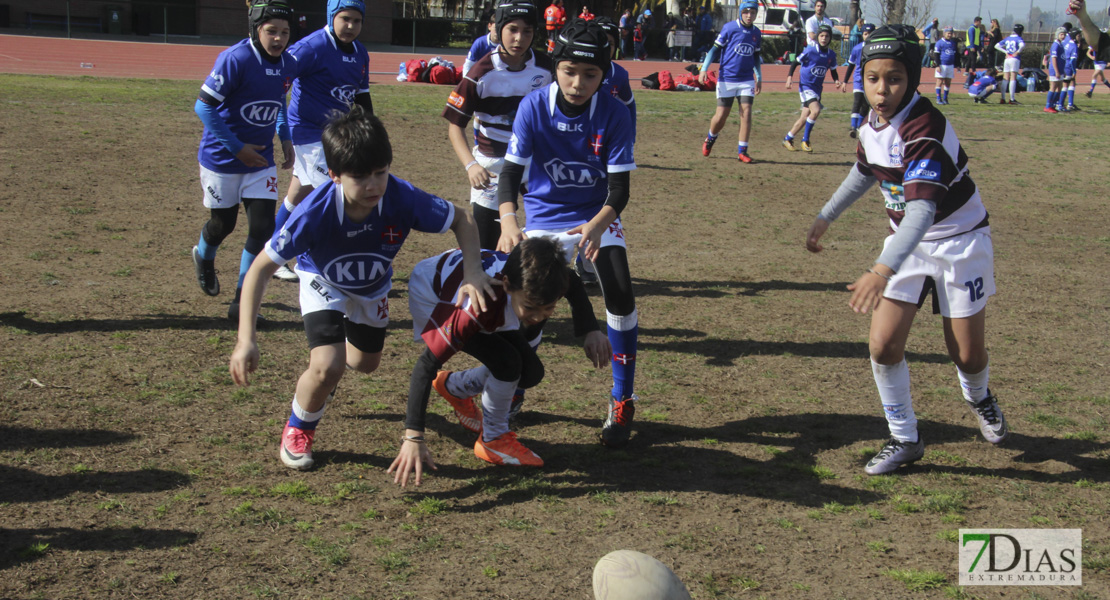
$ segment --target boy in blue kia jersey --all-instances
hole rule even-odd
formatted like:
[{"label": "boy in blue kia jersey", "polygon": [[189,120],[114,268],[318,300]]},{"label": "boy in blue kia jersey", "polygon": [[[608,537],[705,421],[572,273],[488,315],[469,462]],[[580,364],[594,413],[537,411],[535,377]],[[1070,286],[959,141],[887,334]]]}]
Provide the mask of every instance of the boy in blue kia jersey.
[{"label": "boy in blue kia jersey", "polygon": [[1065,43],[1067,36],[1067,29],[1060,27],[1055,30],[1055,41],[1051,44],[1047,58],[1049,87],[1044,112],[1052,114],[1060,112],[1063,108],[1061,102],[1064,95],[1064,81]]},{"label": "boy in blue kia jersey", "polygon": [[484,313],[487,295],[495,297],[491,281],[482,268],[477,230],[469,213],[390,174],[392,151],[384,125],[358,105],[338,116],[323,130],[322,143],[329,170],[329,181],[309,194],[265,247],[245,277],[237,345],[228,366],[235,384],[248,385],[248,374],[256,370],[259,362],[255,320],[267,283],[279,266],[297,257],[300,276],[300,303],[310,354],[310,364],[298,380],[290,416],[282,434],[279,453],[281,461],[291,469],[306,470],[313,466],[312,449],[316,427],[336,386],[347,369],[371,374],[380,362],[389,315],[388,294],[391,288],[392,262],[411,230],[440,234],[452,229],[463,255],[464,267],[458,302],[468,301]]},{"label": "boy in blue kia jersey", "polygon": [[791,88],[793,75],[798,66],[802,67],[799,83],[799,94],[801,102],[801,114],[783,140],[783,146],[791,151],[796,151],[793,141],[798,132],[804,129],[801,150],[805,152],[813,152],[809,141],[813,127],[822,110],[821,97],[824,79],[826,72],[830,73],[837,89],[842,87],[836,69],[836,54],[829,46],[832,36],[832,28],[822,24],[818,29],[816,45],[809,45],[791,66],[786,81],[786,90]]},{"label": "boy in blue kia jersey", "polygon": [[935,80],[936,104],[941,105],[947,105],[949,92],[955,73],[959,42],[954,35],[954,29],[947,25],[943,31],[943,38],[936,43],[933,50],[934,58],[937,64],[935,71]]},{"label": "boy in blue kia jersey", "polygon": [[[292,87],[288,119],[296,156],[293,173],[285,199],[277,211],[276,230],[283,226],[292,210],[315,188],[329,181],[327,169],[320,140],[324,128],[332,114],[346,112],[356,103],[373,114],[368,80],[369,57],[366,49],[357,39],[361,32],[365,10],[363,0],[329,0],[327,6],[328,25],[305,37],[292,46],[288,52],[297,60],[299,74]],[[298,277],[284,264],[275,275],[280,279],[295,281]]]},{"label": "boy in blue kia jersey", "polygon": [[[211,296],[219,295],[220,287],[215,268],[215,258],[220,244],[234,230],[241,202],[247,215],[249,230],[241,257],[235,297],[228,309],[228,319],[238,321],[242,278],[273,231],[277,189],[277,171],[274,159],[273,139],[276,126],[283,120],[286,93],[297,72],[297,61],[285,51],[290,37],[293,9],[281,0],[259,0],[249,7],[249,37],[220,53],[211,72],[203,84],[194,108],[205,127],[198,151],[204,205],[211,213],[192,252],[197,281],[203,292]],[[293,162],[293,147],[287,127],[277,127],[285,159],[281,168],[289,168]]]},{"label": "boy in blue kia jersey", "polygon": [[753,24],[759,8],[757,0],[742,0],[740,8],[740,18],[725,24],[703,62],[699,75],[699,83],[705,84],[712,62],[720,56],[720,70],[716,90],[717,106],[702,148],[703,156],[709,156],[714,144],[728,117],[735,99],[740,99],[740,119],[738,145],[738,161],[749,165],[753,160],[748,153],[754,97],[762,91],[761,54],[762,31]]},{"label": "boy in blue kia jersey", "polygon": [[875,28],[874,24],[866,23],[861,27],[862,42],[858,43],[851,49],[845,74],[845,80],[852,79],[853,85],[853,105],[850,120],[850,131],[848,135],[852,138],[856,138],[858,129],[862,124],[869,109],[867,103],[862,81],[862,69],[858,68],[863,46]]},{"label": "boy in blue kia jersey", "polygon": [[[498,195],[502,234],[498,250],[508,252],[525,237],[552,236],[568,247],[578,247],[599,277],[606,308],[614,384],[609,401],[609,413],[602,430],[601,443],[614,448],[628,444],[634,412],[634,381],[638,328],[637,314],[627,257],[625,233],[619,217],[629,198],[629,174],[635,167],[630,113],[618,98],[598,92],[610,66],[610,48],[605,30],[596,23],[575,19],[558,35],[553,53],[556,82],[530,94],[521,102],[514,125]],[[528,218],[523,232],[515,214],[518,191],[526,165],[530,165],[524,204]]]},{"label": "boy in blue kia jersey", "polygon": [[1078,65],[1079,53],[1077,39],[1080,33],[1079,29],[1073,29],[1068,35],[1065,40],[1064,47],[1064,84],[1065,100],[1061,103],[1067,112],[1078,110],[1074,103],[1075,87],[1075,82]]}]

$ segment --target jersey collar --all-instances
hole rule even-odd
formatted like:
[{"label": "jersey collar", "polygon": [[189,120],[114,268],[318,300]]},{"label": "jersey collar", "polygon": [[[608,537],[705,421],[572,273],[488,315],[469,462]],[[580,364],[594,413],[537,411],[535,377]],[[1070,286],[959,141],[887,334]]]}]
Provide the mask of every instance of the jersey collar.
[{"label": "jersey collar", "polygon": [[[342,224],[345,222],[345,198],[341,184],[336,183],[334,186],[334,203],[336,207],[336,213],[339,223]],[[388,193],[389,188],[388,185],[386,191],[376,206],[379,218],[382,213],[382,206]]]}]

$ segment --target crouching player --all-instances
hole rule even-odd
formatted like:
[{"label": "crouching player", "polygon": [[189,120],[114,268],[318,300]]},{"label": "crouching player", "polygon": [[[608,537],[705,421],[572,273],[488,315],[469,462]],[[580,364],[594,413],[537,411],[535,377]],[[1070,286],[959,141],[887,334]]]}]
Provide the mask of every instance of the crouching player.
[{"label": "crouching player", "polygon": [[[544,322],[553,312],[559,298],[566,294],[571,275],[562,246],[552,238],[529,238],[507,253],[482,251],[486,273],[500,281],[505,292],[489,301],[488,310],[481,314],[470,304],[455,306],[456,286],[460,280],[461,253],[457,249],[422,261],[414,268],[409,285],[409,301],[416,337],[428,344],[412,372],[405,426],[400,451],[388,470],[404,488],[411,473],[415,472],[415,485],[421,484],[423,462],[434,470],[435,466],[423,436],[428,398],[432,387],[451,404],[464,427],[480,434],[473,448],[476,456],[495,465],[543,466],[542,459],[518,441],[515,433],[509,429],[510,407],[516,389],[533,387],[543,379],[544,368],[523,330]],[[478,359],[482,366],[455,373],[438,370],[460,350]],[[587,344],[587,355],[596,367],[605,366],[608,353],[593,353]],[[480,416],[471,397],[482,394]]]},{"label": "crouching player", "polygon": [[[629,172],[634,169],[632,126],[628,109],[610,94],[597,93],[610,64],[610,50],[604,29],[595,23],[575,19],[558,36],[553,54],[556,82],[525,97],[518,109],[498,195],[502,234],[498,250],[509,251],[526,237],[552,236],[560,240],[568,250],[577,246],[597,273],[606,308],[613,380],[608,416],[601,432],[601,442],[613,448],[628,444],[634,412],[634,383],[638,321],[628,262],[624,229],[619,217],[629,198]],[[522,232],[515,213],[519,185],[528,164],[544,167],[529,169],[524,203],[528,219]]]},{"label": "crouching player", "polygon": [[346,369],[371,374],[380,363],[389,311],[387,296],[391,288],[392,262],[411,230],[438,233],[454,230],[465,268],[459,273],[460,305],[466,296],[484,312],[487,294],[493,296],[491,281],[483,272],[475,225],[466,211],[456,210],[453,205],[389,174],[393,154],[383,123],[356,104],[349,113],[337,117],[323,130],[322,143],[331,181],[313,190],[290,216],[284,227],[275,234],[246,274],[237,344],[228,365],[235,384],[248,385],[248,375],[256,370],[260,359],[254,323],[267,283],[279,266],[297,257],[300,276],[300,303],[310,354],[310,364],[298,380],[290,416],[282,434],[279,455],[285,466],[304,471],[313,466],[312,449],[315,431],[329,400]]},{"label": "crouching player", "polygon": [[[193,109],[205,126],[198,152],[204,206],[211,211],[192,254],[197,280],[204,294],[215,296],[221,292],[215,269],[215,257],[220,244],[234,230],[241,202],[247,215],[249,230],[241,257],[235,297],[228,309],[228,319],[237,322],[243,278],[273,232],[277,189],[277,171],[274,159],[273,138],[276,124],[282,122],[289,82],[297,75],[297,61],[286,52],[293,16],[291,5],[279,0],[259,0],[249,6],[249,37],[220,53],[212,70],[202,87]],[[282,169],[289,169],[293,163],[294,151],[288,128],[278,127],[284,158]]]},{"label": "crouching player", "polygon": [[969,88],[969,96],[973,98],[974,103],[978,104],[983,103],[987,103],[987,98],[996,91],[997,77],[998,74],[996,69],[992,67],[981,74],[977,74],[972,84]]},{"label": "crouching player", "polygon": [[798,132],[804,130],[801,148],[804,152],[813,152],[809,142],[813,127],[822,110],[821,97],[825,73],[829,71],[837,89],[842,87],[836,71],[836,54],[829,46],[833,31],[829,25],[822,25],[818,28],[817,45],[809,45],[791,66],[786,82],[786,90],[791,88],[794,71],[800,65],[802,70],[799,80],[799,94],[801,102],[801,114],[782,142],[784,147],[791,151],[796,151],[793,141]]},{"label": "crouching player", "polygon": [[992,444],[1002,443],[1008,436],[1007,424],[988,385],[988,355],[985,345],[985,308],[988,297],[994,294],[993,253],[988,217],[976,186],[968,174],[967,157],[945,116],[915,92],[920,80],[921,56],[916,33],[911,26],[893,25],[878,28],[863,49],[861,66],[871,111],[869,120],[860,131],[856,164],[809,229],[805,245],[811,253],[823,250],[819,242],[831,222],[879,180],[894,233],[886,239],[884,250],[873,265],[851,286],[850,308],[859,313],[871,311],[870,346],[872,370],[892,437],[864,469],[870,475],[886,474],[923,457],[924,449],[911,402],[909,370],[903,352],[916,313],[930,291],[942,316],[946,345],[955,364],[963,395],[978,420],[981,433]]}]

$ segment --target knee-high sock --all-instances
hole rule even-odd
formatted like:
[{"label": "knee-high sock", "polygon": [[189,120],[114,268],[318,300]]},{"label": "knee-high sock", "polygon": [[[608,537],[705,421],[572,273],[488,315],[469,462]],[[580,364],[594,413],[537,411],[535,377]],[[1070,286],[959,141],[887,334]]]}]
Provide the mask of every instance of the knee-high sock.
[{"label": "knee-high sock", "polygon": [[807,118],[805,123],[803,137],[803,141],[808,142],[815,123],[814,119]]},{"label": "knee-high sock", "polygon": [[905,442],[914,442],[918,440],[917,421],[913,410],[910,389],[910,382],[908,365],[904,359],[895,365],[882,365],[872,360],[873,375],[880,397],[890,432],[893,438]]},{"label": "knee-high sock", "polygon": [[304,430],[315,430],[327,407],[327,403],[316,412],[310,413],[301,408],[295,396],[293,398],[291,414],[287,422],[288,425]]},{"label": "knee-high sock", "polygon": [[988,395],[989,385],[989,365],[979,373],[971,374],[965,372],[957,368],[957,372],[963,393],[964,398],[970,402],[976,403],[984,399]]},{"label": "knee-high sock", "polygon": [[509,431],[508,416],[513,394],[520,380],[506,381],[500,381],[491,376],[486,377],[485,387],[482,393],[483,440],[491,441]]},{"label": "knee-high sock", "polygon": [[634,310],[629,316],[617,316],[607,311],[608,336],[613,352],[611,365],[613,378],[613,384],[612,396],[619,400],[631,397],[634,392],[635,363],[637,350],[638,328],[638,313]]}]

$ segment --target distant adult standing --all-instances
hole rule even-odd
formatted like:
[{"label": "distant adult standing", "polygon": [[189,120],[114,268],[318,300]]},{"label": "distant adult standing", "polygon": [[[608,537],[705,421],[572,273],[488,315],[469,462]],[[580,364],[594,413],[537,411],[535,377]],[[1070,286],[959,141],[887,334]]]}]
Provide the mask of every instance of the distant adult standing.
[{"label": "distant adult standing", "polygon": [[934,18],[922,31],[927,48],[927,52],[923,53],[922,66],[924,68],[931,66],[933,51],[941,36],[941,30],[938,19]]},{"label": "distant adult standing", "polygon": [[698,43],[695,45],[699,48],[704,45],[708,46],[713,38],[714,27],[714,23],[712,15],[708,11],[704,4],[700,9],[697,21],[698,29]]},{"label": "distant adult standing", "polygon": [[549,53],[553,50],[556,38],[563,27],[566,23],[566,13],[563,7],[563,0],[552,0],[551,4],[545,9],[545,26],[548,37],[547,49]]},{"label": "distant adult standing", "polygon": [[632,13],[631,9],[626,9],[622,14],[619,20],[619,25],[621,45],[621,54],[625,56],[632,56],[632,28],[633,24]]},{"label": "distant adult standing", "polygon": [[583,5],[582,9],[578,17],[586,21],[590,21],[594,19],[595,15],[589,11],[589,6]]},{"label": "distant adult standing", "polygon": [[796,56],[800,53],[803,46],[802,40],[805,39],[804,30],[804,23],[796,13],[788,28],[787,35],[789,40],[791,52]]},{"label": "distant adult standing", "polygon": [[966,33],[965,60],[964,66],[966,75],[968,75],[968,79],[963,86],[968,87],[976,69],[985,39],[984,30],[981,17],[977,16],[973,20],[972,26],[968,28]]},{"label": "distant adult standing", "polygon": [[834,26],[832,20],[826,16],[825,12],[826,6],[826,0],[816,0],[814,7],[815,13],[805,21],[805,31],[808,39],[807,45],[815,46],[818,45],[817,39],[818,31],[821,25],[827,25],[830,29]]},{"label": "distant adult standing", "polygon": [[998,20],[992,18],[983,50],[984,58],[985,62],[992,66],[997,66],[997,55],[992,51],[995,47],[1003,38],[1003,34]]}]

